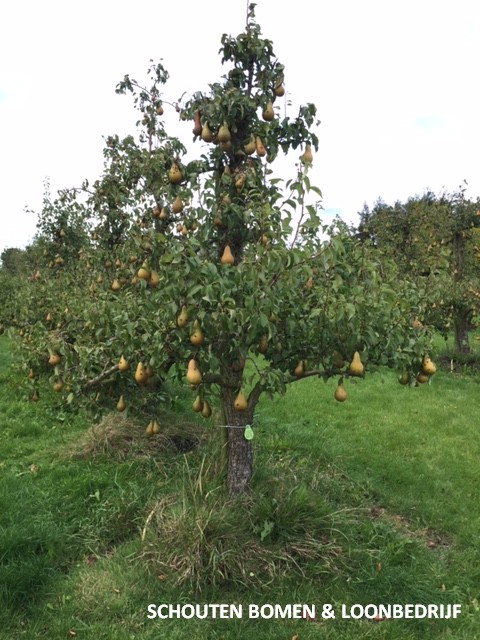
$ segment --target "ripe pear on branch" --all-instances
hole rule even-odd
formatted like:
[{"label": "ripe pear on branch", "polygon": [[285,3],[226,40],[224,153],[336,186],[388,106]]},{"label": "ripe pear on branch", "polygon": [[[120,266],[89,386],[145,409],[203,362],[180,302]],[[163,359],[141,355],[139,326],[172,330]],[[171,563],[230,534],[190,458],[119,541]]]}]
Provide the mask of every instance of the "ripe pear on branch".
[{"label": "ripe pear on branch", "polygon": [[194,412],[199,413],[202,411],[204,403],[200,395],[197,395],[192,405],[192,408]]},{"label": "ripe pear on branch", "polygon": [[313,155],[311,147],[311,145],[307,143],[304,153],[300,156],[300,160],[304,165],[311,164],[313,161]]},{"label": "ripe pear on branch", "polygon": [[189,360],[187,367],[186,379],[187,383],[193,386],[199,385],[202,381],[202,375],[198,368],[197,361],[193,358]]},{"label": "ripe pear on branch", "polygon": [[204,335],[202,331],[201,330],[200,325],[198,320],[195,320],[192,333],[190,336],[190,342],[195,346],[199,346],[203,343],[204,339]]},{"label": "ripe pear on branch", "polygon": [[436,371],[436,367],[435,365],[428,355],[425,355],[422,359],[422,364],[421,369],[422,373],[428,376],[434,375]]},{"label": "ripe pear on branch", "polygon": [[134,376],[135,381],[139,384],[144,384],[146,383],[148,379],[148,375],[145,367],[143,363],[144,362],[139,361],[137,365],[136,370]]},{"label": "ripe pear on branch", "polygon": [[246,410],[248,406],[248,403],[242,391],[243,390],[240,390],[237,395],[234,401],[234,407],[236,411],[240,411],[241,412]]},{"label": "ripe pear on branch", "polygon": [[353,358],[349,366],[348,372],[352,376],[359,377],[363,375],[364,371],[364,367],[362,362],[358,351],[356,351],[353,356]]},{"label": "ripe pear on branch", "polygon": [[181,328],[185,327],[188,321],[188,315],[187,308],[184,304],[181,309],[181,311],[177,318],[177,326]]},{"label": "ripe pear on branch", "polygon": [[180,168],[176,162],[173,162],[168,172],[168,179],[171,184],[178,184],[182,181],[183,177],[183,174]]},{"label": "ripe pear on branch", "polygon": [[224,249],[220,262],[225,265],[233,265],[235,261],[234,257],[232,253],[229,245],[227,244]]}]

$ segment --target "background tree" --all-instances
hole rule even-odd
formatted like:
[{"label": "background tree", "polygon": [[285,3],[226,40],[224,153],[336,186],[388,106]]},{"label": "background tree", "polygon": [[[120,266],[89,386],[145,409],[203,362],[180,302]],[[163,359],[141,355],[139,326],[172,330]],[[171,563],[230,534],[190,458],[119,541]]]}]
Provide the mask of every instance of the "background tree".
[{"label": "background tree", "polygon": [[[89,399],[98,408],[120,404],[120,408],[153,413],[173,395],[164,378],[173,375],[192,388],[192,409],[209,418],[212,405],[219,402],[228,460],[227,479],[229,492],[234,495],[247,489],[253,470],[252,428],[260,394],[283,393],[288,384],[309,376],[338,378],[337,400],[345,400],[344,378],[363,375],[364,366],[388,365],[404,372],[404,381],[420,370],[428,339],[427,330],[411,327],[412,318],[425,314],[426,290],[398,277],[396,266],[368,244],[358,242],[341,222],[327,228],[320,222],[320,190],[311,184],[308,175],[318,141],[315,134],[316,108],[311,103],[301,107],[293,119],[277,101],[284,95],[284,69],[256,23],[252,3],[245,32],[236,37],[222,36],[222,60],[228,69],[221,81],[179,103],[167,103],[161,91],[169,76],[161,64],[151,65],[145,84],[126,76],[116,89],[119,94],[130,93],[140,114],[138,138],[110,136],[106,139],[104,175],[91,186],[64,193],[48,207],[44,220],[51,233],[76,219],[75,234],[66,232],[47,265],[48,275],[33,280],[29,312],[37,320],[25,324],[22,345],[34,397],[38,397],[36,372],[48,368],[50,381],[69,403]],[[194,141],[201,145],[201,157],[187,162],[185,145],[164,130],[165,110],[170,107],[193,129]],[[302,150],[293,178],[284,182],[274,176],[272,166],[278,152]]]},{"label": "background tree", "polygon": [[480,201],[467,200],[464,187],[453,193],[444,192],[438,195],[428,191],[422,196],[411,197],[404,203],[398,201],[393,205],[389,205],[380,200],[376,203],[371,211],[366,206],[360,214],[359,235],[372,241],[379,248],[395,260],[403,274],[416,280],[423,279],[429,291],[430,307],[424,321],[433,323],[446,334],[453,328],[457,352],[469,352],[468,333],[479,310],[480,293]]}]

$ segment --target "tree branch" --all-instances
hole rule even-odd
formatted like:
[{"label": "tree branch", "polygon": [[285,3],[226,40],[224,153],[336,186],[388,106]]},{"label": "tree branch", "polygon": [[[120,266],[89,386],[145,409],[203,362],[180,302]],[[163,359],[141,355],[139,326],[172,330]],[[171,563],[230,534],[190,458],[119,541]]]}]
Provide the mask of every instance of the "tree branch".
[{"label": "tree branch", "polygon": [[83,385],[83,389],[89,389],[95,386],[110,376],[118,370],[118,363],[105,370],[94,378],[88,381]]}]

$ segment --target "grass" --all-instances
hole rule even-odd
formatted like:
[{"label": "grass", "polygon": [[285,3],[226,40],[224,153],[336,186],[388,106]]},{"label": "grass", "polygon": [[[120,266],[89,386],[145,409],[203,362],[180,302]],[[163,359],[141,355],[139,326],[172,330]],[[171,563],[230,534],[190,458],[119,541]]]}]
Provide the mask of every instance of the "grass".
[{"label": "grass", "polygon": [[[17,376],[9,370],[9,344],[0,338],[0,639],[47,639],[69,637],[116,640],[168,638],[263,638],[351,640],[360,638],[405,639],[438,638],[473,639],[480,636],[478,604],[480,589],[478,465],[480,442],[477,424],[480,407],[479,378],[437,372],[430,385],[410,389],[399,386],[391,373],[373,373],[364,380],[345,383],[349,400],[341,405],[333,401],[334,384],[308,379],[292,385],[285,397],[260,402],[255,423],[255,472],[251,494],[233,501],[226,497],[218,461],[219,429],[201,422],[183,407],[162,417],[162,436],[147,441],[143,426],[123,416],[110,416],[93,428],[85,419],[55,407],[54,393],[33,404],[22,397]],[[147,604],[172,603],[317,603],[317,620],[147,620]],[[462,603],[462,616],[456,620],[387,620],[380,623],[340,619],[340,604],[364,603]],[[321,619],[321,604],[332,603],[338,615],[334,621]]]}]

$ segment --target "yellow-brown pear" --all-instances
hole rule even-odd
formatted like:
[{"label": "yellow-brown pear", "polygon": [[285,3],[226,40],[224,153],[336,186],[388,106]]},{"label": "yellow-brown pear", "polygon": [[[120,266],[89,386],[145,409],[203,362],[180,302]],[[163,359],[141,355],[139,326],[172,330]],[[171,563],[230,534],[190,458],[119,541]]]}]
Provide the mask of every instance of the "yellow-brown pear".
[{"label": "yellow-brown pear", "polygon": [[204,340],[204,336],[202,331],[201,330],[198,320],[195,320],[192,334],[190,335],[190,339],[191,343],[195,346],[200,346],[203,342]]},{"label": "yellow-brown pear", "polygon": [[228,244],[227,244],[224,249],[223,253],[221,257],[221,264],[227,265],[233,265],[235,261],[234,257]]},{"label": "yellow-brown pear", "polygon": [[142,362],[138,362],[134,376],[135,381],[139,384],[144,384],[148,379],[148,375],[146,370]]},{"label": "yellow-brown pear", "polygon": [[304,152],[300,157],[301,162],[304,164],[311,164],[313,161],[313,155],[312,151],[311,146],[310,144],[307,144]]},{"label": "yellow-brown pear", "polygon": [[187,309],[185,305],[183,305],[181,309],[181,311],[177,318],[177,326],[181,328],[185,327],[188,321],[188,314]]},{"label": "yellow-brown pear", "polygon": [[176,162],[173,162],[168,172],[168,179],[171,184],[178,184],[182,181],[183,177],[182,171],[179,167]]},{"label": "yellow-brown pear", "polygon": [[428,376],[434,375],[436,371],[436,367],[435,365],[429,357],[429,356],[425,355],[422,360],[422,368],[421,366],[422,373]]},{"label": "yellow-brown pear", "polygon": [[197,395],[192,405],[192,407],[193,411],[198,413],[202,411],[203,405],[204,404],[202,400],[200,395]]},{"label": "yellow-brown pear", "polygon": [[305,371],[304,360],[300,360],[296,366],[293,373],[297,377],[301,377],[304,375]]},{"label": "yellow-brown pear", "polygon": [[193,357],[188,363],[186,377],[186,381],[191,385],[196,386],[201,383],[202,379],[202,375],[198,368],[196,360]]},{"label": "yellow-brown pear", "polygon": [[265,107],[265,108],[262,113],[262,116],[264,120],[269,122],[273,120],[274,118],[274,111],[273,106],[271,101],[269,101]]},{"label": "yellow-brown pear", "polygon": [[121,395],[117,403],[116,408],[119,412],[123,412],[125,410],[126,406],[126,404],[123,395]]},{"label": "yellow-brown pear", "polygon": [[342,383],[340,382],[337,386],[337,387],[334,394],[334,398],[339,402],[343,402],[347,399],[347,394],[345,389]]},{"label": "yellow-brown pear", "polygon": [[180,197],[180,196],[177,195],[172,205],[172,209],[173,213],[177,214],[182,212],[184,205]]},{"label": "yellow-brown pear", "polygon": [[120,359],[118,363],[118,367],[119,371],[124,372],[128,370],[130,366],[128,362],[125,358],[123,354],[122,354]]},{"label": "yellow-brown pear", "polygon": [[203,402],[203,406],[201,412],[202,417],[207,418],[209,418],[211,416],[212,412],[212,410],[208,401],[204,400]]},{"label": "yellow-brown pear", "polygon": [[51,352],[49,357],[48,362],[51,366],[55,366],[59,364],[61,360],[61,356],[56,352]]},{"label": "yellow-brown pear", "polygon": [[240,390],[237,395],[234,401],[234,407],[236,411],[245,411],[247,408],[248,404],[246,399],[242,391]]},{"label": "yellow-brown pear", "polygon": [[349,371],[350,375],[355,376],[362,376],[364,371],[364,367],[361,361],[360,355],[358,351],[356,351],[351,362],[349,366]]},{"label": "yellow-brown pear", "polygon": [[219,128],[217,136],[219,142],[222,143],[226,143],[230,142],[231,138],[230,130],[229,129],[226,123],[225,123]]},{"label": "yellow-brown pear", "polygon": [[255,139],[256,149],[257,155],[260,157],[264,157],[266,154],[266,150],[260,137],[258,135]]},{"label": "yellow-brown pear", "polygon": [[208,123],[205,123],[202,128],[201,135],[202,140],[209,143],[213,141],[214,137],[212,132],[209,127]]},{"label": "yellow-brown pear", "polygon": [[192,131],[195,136],[200,136],[202,132],[202,127],[200,119],[200,113],[201,112],[197,111],[193,114],[194,123],[194,127]]}]

